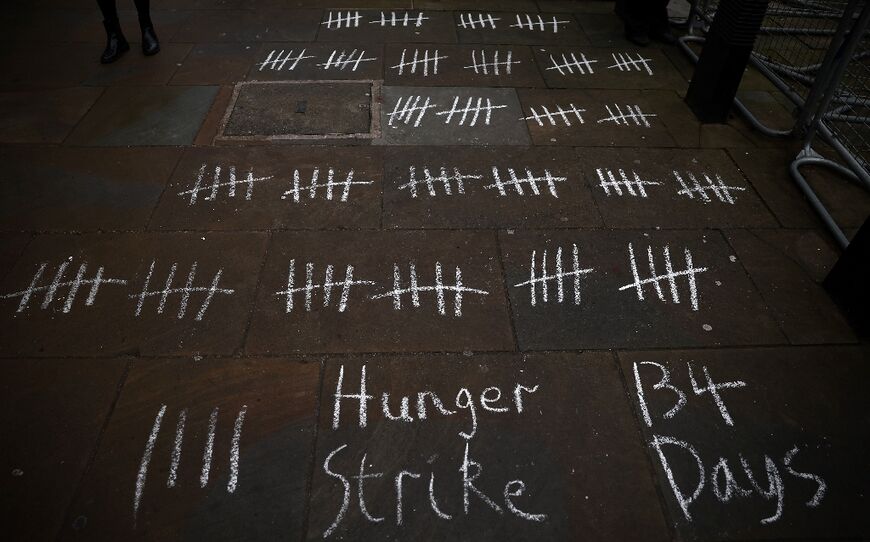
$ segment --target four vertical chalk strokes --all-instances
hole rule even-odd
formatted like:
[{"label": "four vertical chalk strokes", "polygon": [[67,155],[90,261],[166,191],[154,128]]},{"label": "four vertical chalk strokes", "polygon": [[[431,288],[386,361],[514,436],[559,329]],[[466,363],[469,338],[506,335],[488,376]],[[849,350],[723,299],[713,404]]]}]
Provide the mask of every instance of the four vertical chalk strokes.
[{"label": "four vertical chalk strokes", "polygon": [[[149,467],[156,449],[162,424],[167,411],[167,404],[162,404],[158,411],[146,440],[145,446],[136,476],[133,500],[134,529],[140,508],[146,485]],[[231,494],[235,492],[239,484],[240,462],[240,445],[243,426],[247,412],[247,405],[243,405],[236,416],[231,437],[229,453],[229,471],[226,491]],[[179,411],[170,454],[170,463],[166,487],[171,489],[183,484],[179,480],[178,475],[181,462],[185,431],[189,415],[189,409],[185,408]],[[215,406],[210,413],[206,430],[202,461],[198,482],[200,488],[207,488],[210,477],[214,455],[219,408]]]}]

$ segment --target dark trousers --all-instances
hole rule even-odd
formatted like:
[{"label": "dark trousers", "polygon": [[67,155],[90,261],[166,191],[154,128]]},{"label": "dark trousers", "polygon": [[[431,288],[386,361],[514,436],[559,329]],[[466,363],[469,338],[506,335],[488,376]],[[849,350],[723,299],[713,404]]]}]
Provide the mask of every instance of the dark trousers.
[{"label": "dark trousers", "polygon": [[[105,23],[110,26],[119,26],[116,0],[97,0],[98,5],[102,13]],[[140,26],[142,28],[153,26],[150,17],[150,0],[133,0],[136,8]]]},{"label": "dark trousers", "polygon": [[616,0],[616,12],[623,20],[628,33],[661,33],[667,31],[669,26],[667,7],[669,0]]}]

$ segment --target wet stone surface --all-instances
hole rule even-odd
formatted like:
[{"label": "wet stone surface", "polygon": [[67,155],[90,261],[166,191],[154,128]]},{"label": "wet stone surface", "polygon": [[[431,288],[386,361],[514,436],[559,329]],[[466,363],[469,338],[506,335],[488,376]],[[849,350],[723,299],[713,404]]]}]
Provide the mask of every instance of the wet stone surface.
[{"label": "wet stone surface", "polygon": [[530,140],[522,119],[522,113],[515,89],[502,89],[463,87],[437,88],[427,87],[384,87],[381,114],[382,139],[376,142],[388,145],[448,145],[452,144],[473,145],[499,144],[506,145],[527,145]]},{"label": "wet stone surface", "polygon": [[582,175],[577,170],[572,149],[513,147],[498,147],[485,149],[408,147],[388,150],[385,161],[384,226],[399,228],[497,228],[519,227],[533,221],[538,227],[597,227],[601,225],[600,217]]},{"label": "wet stone surface", "polygon": [[213,540],[237,540],[241,538],[297,540],[302,536],[306,488],[313,440],[320,364],[285,360],[232,359],[182,360],[145,359],[135,362],[100,443],[100,447],[71,508],[61,538],[77,540],[184,540],[203,537]]},{"label": "wet stone surface", "polygon": [[103,424],[109,414],[126,362],[122,360],[28,360],[13,358],[0,362],[4,377],[0,389],[0,421],[3,427],[4,445],[0,457],[0,471],[3,477],[3,490],[0,494],[0,516],[11,539],[54,539],[60,527],[76,486],[86,467]]},{"label": "wet stone surface", "polygon": [[[601,231],[553,231],[499,233],[507,286],[521,351],[679,345],[689,346],[785,343],[784,339],[742,266],[718,232],[688,231]],[[633,250],[637,275],[633,273],[631,255]]]},{"label": "wet stone surface", "polygon": [[865,413],[870,406],[862,386],[868,376],[866,348],[783,348],[756,350],[667,351],[624,353],[619,355],[642,426],[671,520],[683,540],[825,539],[863,537],[870,527],[866,511],[868,475],[864,466],[869,444],[862,436],[870,430]]},{"label": "wet stone surface", "polygon": [[384,61],[383,46],[379,44],[365,43],[300,43],[279,43],[263,44],[249,70],[247,76],[248,80],[377,80],[382,79]]},{"label": "wet stone surface", "polygon": [[173,86],[169,87],[150,87],[147,93],[136,87],[112,87],[104,92],[66,140],[67,144],[101,146],[164,145],[180,145],[191,144],[217,92],[217,87],[203,86]]},{"label": "wet stone surface", "polygon": [[132,230],[145,226],[180,155],[177,149],[34,149],[0,150],[0,227],[4,230],[23,231],[73,230],[80,231],[109,230]]},{"label": "wet stone surface", "polygon": [[[610,354],[584,354],[439,356],[332,358],[326,364],[312,493],[308,539],[375,539],[528,540],[533,539],[666,540],[667,534],[633,416],[625,402],[619,375]],[[350,396],[365,394],[366,413],[361,417],[360,400]],[[390,419],[401,415],[401,401],[407,401],[405,418]],[[365,391],[359,391],[365,374]],[[434,405],[437,398],[444,412]]]},{"label": "wet stone surface", "polygon": [[453,13],[460,43],[501,43],[524,44],[547,44],[551,43],[583,45],[589,43],[573,16],[567,13],[528,13],[481,11],[457,11]]},{"label": "wet stone surface", "polygon": [[450,12],[410,10],[405,9],[379,10],[344,9],[324,10],[318,33],[318,41],[371,42],[381,43],[398,42],[439,43],[456,43],[456,35]]},{"label": "wet stone surface", "polygon": [[697,147],[699,140],[699,125],[686,106],[675,93],[668,91],[632,91],[618,90],[604,91],[519,89],[518,94],[523,107],[522,116],[527,124],[533,143],[539,145],[656,147],[690,146]]},{"label": "wet stone surface", "polygon": [[120,354],[231,354],[240,348],[266,243],[266,235],[254,233],[202,234],[93,234],[77,236],[47,235],[34,239],[0,286],[0,321],[6,331],[0,339],[0,348],[5,354],[40,356],[108,356]]},{"label": "wet stone surface", "polygon": [[513,87],[543,87],[544,83],[529,47],[513,45],[492,45],[470,46],[397,44],[386,46],[385,71],[384,79],[386,85]]},{"label": "wet stone surface", "polygon": [[655,48],[638,49],[633,47],[595,48],[583,47],[533,47],[534,54],[548,86],[552,88],[673,89],[685,89],[685,81],[663,52]]},{"label": "wet stone surface", "polygon": [[513,350],[513,342],[498,260],[494,234],[466,232],[362,232],[277,233],[272,236],[246,348],[249,353],[274,354],[293,352],[317,353],[399,351],[413,349],[420,351]]},{"label": "wet stone surface", "polygon": [[776,222],[750,183],[743,176],[725,152],[720,150],[668,149],[611,149],[588,148],[577,150],[577,160],[607,226],[619,228],[646,228],[771,227],[776,226]]},{"label": "wet stone surface", "polygon": [[381,149],[369,147],[337,147],[279,147],[199,148],[189,149],[181,160],[150,223],[151,229],[182,230],[225,230],[378,228],[380,223],[382,163]]},{"label": "wet stone surface", "polygon": [[371,129],[371,101],[372,85],[368,83],[273,83],[256,82],[236,86],[237,96],[221,136],[259,138],[305,136],[324,136],[334,134],[367,134]]}]

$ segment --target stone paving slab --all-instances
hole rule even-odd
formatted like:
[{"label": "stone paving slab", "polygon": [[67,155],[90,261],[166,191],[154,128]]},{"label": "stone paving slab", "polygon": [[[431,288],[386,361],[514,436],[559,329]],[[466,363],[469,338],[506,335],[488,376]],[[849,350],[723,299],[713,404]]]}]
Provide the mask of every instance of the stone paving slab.
[{"label": "stone paving slab", "polygon": [[102,439],[99,449],[71,508],[61,538],[76,540],[237,540],[245,538],[297,541],[301,536],[316,417],[316,394],[319,387],[319,364],[292,360],[184,359],[143,359],[134,364]]},{"label": "stone paving slab", "polygon": [[318,31],[318,21],[321,15],[321,10],[301,9],[266,9],[246,10],[228,9],[226,10],[202,10],[197,12],[182,23],[172,37],[170,41],[191,43],[210,42],[273,42],[277,41],[304,42],[313,41]]},{"label": "stone paving slab", "polygon": [[236,86],[232,108],[228,113],[220,137],[256,140],[305,138],[310,139],[322,139],[327,137],[370,136],[372,129],[372,95],[374,91],[372,82],[323,81],[314,83],[270,82],[252,82]]},{"label": "stone paving slab", "polygon": [[5,331],[0,340],[0,350],[4,355],[55,356],[110,356],[124,353],[145,355],[176,354],[231,354],[240,348],[247,323],[266,243],[266,235],[254,233],[211,233],[207,235],[193,234],[120,234],[46,235],[35,238],[0,285],[0,322]]},{"label": "stone paving slab", "polygon": [[514,87],[543,87],[544,83],[529,47],[514,45],[492,45],[470,46],[396,44],[386,46],[385,73],[384,77],[386,85]]},{"label": "stone paving slab", "polygon": [[[94,47],[89,44],[33,44],[7,43],[0,52],[0,88],[5,90],[41,89],[70,87],[78,85],[95,71],[98,66],[94,62],[100,53],[95,54]],[[22,58],[26,58],[27,62],[22,62]]]},{"label": "stone paving slab", "polygon": [[422,87],[397,87],[385,86],[383,90],[383,106],[381,110],[381,126],[383,138],[375,143],[390,145],[529,145],[529,136],[522,120],[522,112],[515,89],[485,89],[470,87],[450,87],[444,88]]},{"label": "stone paving slab", "polygon": [[400,9],[394,10],[324,9],[317,36],[317,41],[338,42],[365,42],[382,43],[403,42],[426,43],[456,43],[457,40],[451,13],[445,12]]},{"label": "stone paving slab", "polygon": [[398,228],[519,228],[531,223],[540,228],[579,227],[600,227],[603,223],[584,179],[574,163],[576,159],[571,149],[519,147],[496,147],[481,149],[454,147],[402,147],[388,150],[385,161],[384,226]]},{"label": "stone paving slab", "polygon": [[61,143],[102,94],[104,89],[77,87],[63,89],[7,92],[0,93],[0,143]]},{"label": "stone paving slab", "polygon": [[[521,350],[544,350],[727,345],[785,343],[784,338],[742,266],[718,232],[687,231],[600,231],[559,230],[530,232],[502,232],[499,237],[505,269],[505,282],[511,301],[512,313]],[[634,253],[637,275],[632,271],[630,246]],[[672,267],[668,270],[666,248],[669,252]],[[577,246],[576,266],[573,252]],[[655,271],[651,271],[650,254]]]},{"label": "stone paving slab", "polygon": [[170,81],[171,85],[220,85],[233,84],[244,79],[246,74],[256,57],[260,45],[253,43],[204,43],[193,45],[189,53],[178,67]]},{"label": "stone paving slab", "polygon": [[753,188],[723,150],[661,149],[616,149],[584,148],[577,151],[577,160],[607,226],[618,228],[657,228],[762,227],[775,227],[777,223]]},{"label": "stone paving slab", "polygon": [[[161,45],[160,54],[150,57],[145,57],[138,51],[125,55],[117,61],[109,65],[100,65],[91,76],[86,79],[82,84],[93,86],[128,86],[137,87],[167,84],[176,72],[193,47],[189,44],[177,44],[167,43]],[[149,92],[146,88],[141,92]]]},{"label": "stone paving slab", "polygon": [[90,149],[66,148],[49,149],[41,148],[16,149],[0,148],[0,229],[8,231],[60,231],[131,230],[144,228],[181,153],[177,149],[157,148]]},{"label": "stone paving slab", "polygon": [[635,47],[592,48],[586,47],[533,47],[538,64],[541,68],[548,87],[553,88],[661,89],[684,90],[688,85],[663,52],[653,47],[640,49]]},{"label": "stone paving slab", "polygon": [[17,260],[33,237],[31,234],[21,233],[5,233],[0,235],[0,280],[5,277],[6,273],[13,268]]},{"label": "stone paving slab", "polygon": [[[868,439],[868,401],[862,387],[868,376],[866,348],[832,348],[828,347],[619,353],[622,365],[640,419],[651,456],[671,520],[681,540],[840,539],[865,536],[870,527],[866,507]],[[639,395],[636,377],[640,379],[643,396]],[[689,364],[696,384],[693,389]]]},{"label": "stone paving slab", "polygon": [[262,147],[202,148],[187,149],[172,177],[150,223],[150,229],[181,230],[341,229],[379,228],[381,219],[382,149],[370,147]]},{"label": "stone paving slab", "polygon": [[104,422],[108,416],[126,364],[124,360],[41,360],[7,359],[0,362],[3,373],[0,398],[4,445],[0,457],[0,468],[4,478],[3,490],[0,494],[0,514],[9,540],[47,540],[54,539],[63,522],[64,515],[90,458]]},{"label": "stone paving slab", "polygon": [[582,31],[576,20],[570,14],[562,13],[513,12],[495,11],[472,11],[464,10],[453,12],[454,19],[460,43],[523,44],[572,44],[581,45],[590,43]]},{"label": "stone paving slab", "polygon": [[[326,364],[307,539],[594,540],[668,540],[668,536],[634,420],[625,402],[621,380],[609,353],[513,355],[363,357],[329,359]],[[367,394],[364,424],[360,422],[360,400],[348,396]],[[400,402],[407,401],[405,419],[390,419],[401,415]],[[436,409],[433,398],[437,398],[447,414]],[[421,400],[426,416],[422,420],[417,402]],[[364,373],[365,391],[359,392]]]},{"label": "stone paving slab", "polygon": [[467,232],[393,232],[360,231],[344,232],[277,233],[272,236],[245,351],[253,354],[421,351],[510,350],[514,348],[494,234]]},{"label": "stone paving slab", "polygon": [[697,147],[699,142],[699,125],[688,108],[676,94],[670,91],[592,90],[556,90],[518,89],[522,110],[533,143],[537,145],[655,147]]},{"label": "stone paving slab", "polygon": [[250,64],[247,76],[247,80],[343,80],[347,79],[374,80],[382,80],[384,68],[383,46],[379,44],[337,42],[339,43],[312,43],[300,44],[274,43],[264,44],[260,47],[255,60]]},{"label": "stone paving slab", "polygon": [[[601,6],[607,6],[598,13],[588,12],[575,12],[574,15],[582,31],[587,38],[587,43],[597,47],[635,48],[636,46],[624,37],[624,25],[622,21],[614,12],[614,4],[601,2]],[[668,47],[657,42],[652,42],[649,47],[645,48],[644,53],[654,48],[661,49]]]},{"label": "stone paving slab", "polygon": [[[197,17],[201,13],[183,8],[183,4],[178,1],[166,6],[160,6],[155,2],[151,2],[150,14],[155,30],[162,45],[171,43],[176,36],[180,42],[191,41],[178,33],[179,28],[186,23],[193,17]],[[71,41],[82,42],[105,45],[105,32],[102,22],[102,15],[95,3],[88,16],[78,20],[71,30]],[[142,56],[140,52],[141,36],[137,13],[133,4],[125,4],[119,2],[117,6],[119,19],[124,35],[131,44],[131,49],[134,54]],[[92,60],[96,62],[102,49],[97,48]],[[214,9],[219,8],[213,3],[208,7]],[[220,4],[226,5],[227,1]]]},{"label": "stone paving slab", "polygon": [[845,318],[824,289],[805,273],[798,262],[789,257],[776,241],[763,239],[764,232],[739,230],[726,233],[728,240],[758,288],[790,342],[794,344],[825,344],[857,341],[854,333]]},{"label": "stone paving slab", "polygon": [[[753,182],[753,184],[782,225],[789,228],[816,228],[821,223],[803,195],[788,173],[787,166],[797,155],[797,151],[758,149],[730,149],[729,153],[738,165]],[[870,197],[865,190],[838,176],[829,170],[808,167],[801,170],[818,193],[819,197],[843,228],[859,228],[870,213]]]},{"label": "stone paving slab", "polygon": [[67,144],[86,146],[122,146],[187,145],[191,144],[217,92],[217,86],[173,86],[169,87],[150,87],[146,93],[138,88],[115,87],[107,89],[82,120],[67,140]]}]

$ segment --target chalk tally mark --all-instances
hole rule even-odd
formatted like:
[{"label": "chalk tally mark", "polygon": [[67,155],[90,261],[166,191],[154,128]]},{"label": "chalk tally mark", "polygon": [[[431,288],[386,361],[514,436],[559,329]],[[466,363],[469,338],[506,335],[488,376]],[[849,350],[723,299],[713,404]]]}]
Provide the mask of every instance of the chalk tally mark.
[{"label": "chalk tally mark", "polygon": [[324,70],[333,69],[343,71],[348,67],[353,73],[357,70],[362,62],[368,62],[378,60],[373,57],[365,57],[365,50],[360,50],[354,49],[349,52],[345,50],[333,50],[326,62],[316,64]]},{"label": "chalk tally mark", "polygon": [[327,29],[358,28],[362,17],[358,11],[348,11],[344,12],[338,11],[337,12],[329,11],[327,20],[321,23],[322,25],[326,25]]},{"label": "chalk tally mark", "polygon": [[[273,176],[255,177],[252,170],[248,171],[247,175],[240,179],[237,177],[236,166],[230,166],[225,169],[220,165],[214,166],[211,183],[204,182],[209,168],[207,164],[202,164],[192,187],[186,190],[177,193],[177,195],[188,199],[188,205],[192,206],[196,204],[201,193],[205,193],[204,201],[213,201],[217,199],[221,188],[227,187],[227,197],[235,198],[237,191],[237,187],[244,187],[244,199],[249,202],[252,198],[255,183],[271,180]],[[226,172],[226,180],[222,179]]]},{"label": "chalk tally mark", "polygon": [[572,244],[570,270],[565,269],[563,259],[563,250],[561,246],[557,248],[556,254],[553,263],[554,271],[548,274],[548,251],[544,249],[538,266],[537,251],[533,250],[531,254],[530,273],[529,280],[513,285],[518,288],[528,287],[530,292],[530,304],[534,307],[538,302],[538,292],[540,288],[540,301],[545,304],[551,300],[550,289],[551,285],[555,285],[555,301],[560,304],[564,302],[565,296],[565,282],[571,281],[573,297],[573,304],[577,306],[581,305],[581,276],[594,272],[594,268],[580,268],[579,249],[577,244]]},{"label": "chalk tally mark", "polygon": [[632,57],[631,53],[615,52],[611,53],[614,63],[607,68],[610,69],[616,69],[621,72],[632,72],[630,71],[645,72],[650,76],[655,75],[650,64],[653,60],[645,57],[638,53]]},{"label": "chalk tally mark", "polygon": [[439,261],[435,263],[435,278],[433,286],[420,286],[415,262],[408,263],[409,271],[409,287],[403,287],[401,270],[398,263],[394,264],[393,290],[374,295],[371,299],[391,298],[393,302],[393,308],[398,311],[403,309],[402,301],[404,296],[409,295],[411,300],[411,304],[415,309],[421,306],[421,293],[430,292],[435,292],[438,315],[446,315],[446,294],[452,294],[453,300],[453,312],[455,317],[461,317],[463,300],[466,294],[473,294],[482,296],[489,295],[487,291],[464,286],[460,267],[455,266],[454,284],[445,284],[443,276],[442,265]]},{"label": "chalk tally mark", "polygon": [[418,179],[415,166],[409,166],[409,178],[408,182],[398,186],[398,190],[407,190],[413,199],[418,197],[418,186],[425,185],[426,190],[431,197],[435,197],[437,194],[436,188],[440,186],[446,196],[451,196],[455,194],[465,195],[465,181],[482,179],[482,175],[466,174],[462,174],[458,168],[453,168],[452,173],[448,173],[447,168],[441,166],[439,176],[433,176],[428,167],[423,167],[423,177]]},{"label": "chalk tally mark", "polygon": [[414,49],[412,57],[408,53],[408,49],[403,49],[399,63],[390,68],[398,71],[398,75],[402,75],[406,72],[410,74],[419,74],[427,78],[431,72],[432,76],[438,74],[439,61],[448,58],[447,56],[439,56],[439,52],[437,49],[430,53],[429,49],[424,49],[422,54],[419,49]]},{"label": "chalk tally mark", "polygon": [[[473,69],[475,74],[490,75],[500,76],[502,72],[506,75],[511,75],[512,65],[521,63],[521,61],[512,60],[512,51],[510,50],[503,54],[498,49],[491,53],[490,60],[487,60],[487,52],[484,50],[472,50],[472,64],[468,66],[464,66],[464,69]],[[503,60],[500,60],[501,53]]]},{"label": "chalk tally mark", "polygon": [[425,16],[423,12],[419,12],[416,16],[407,11],[400,13],[391,10],[389,17],[381,10],[380,17],[368,22],[371,24],[377,24],[382,27],[407,27],[411,26],[419,28],[423,25],[423,21],[430,19]]},{"label": "chalk tally mark", "polygon": [[570,21],[558,20],[555,15],[548,20],[541,15],[521,14],[515,14],[516,22],[509,27],[527,30],[534,30],[544,32],[549,30],[553,33],[559,32],[559,25],[565,25],[570,24]]},{"label": "chalk tally mark", "polygon": [[541,187],[538,185],[545,185],[550,195],[555,198],[558,198],[557,183],[565,182],[567,177],[554,177],[548,170],[544,170],[544,176],[536,176],[527,167],[525,170],[525,176],[518,176],[513,168],[507,168],[509,180],[503,180],[501,175],[497,167],[493,166],[491,170],[494,182],[484,187],[486,189],[496,189],[500,196],[507,196],[511,190],[518,195],[522,196],[526,194],[526,189],[528,189],[529,193],[535,196],[541,195]]},{"label": "chalk tally mark", "polygon": [[[295,169],[293,175],[292,188],[284,192],[281,199],[286,200],[290,199],[297,204],[307,194],[308,199],[315,199],[319,191],[324,194],[326,200],[331,201],[335,198],[342,202],[348,202],[351,187],[358,185],[371,185],[374,181],[364,180],[354,180],[354,170],[349,170],[342,181],[336,181],[336,173],[333,167],[328,168],[325,183],[320,182],[320,168],[316,167],[312,170],[310,181],[306,184],[302,183],[300,170]],[[320,191],[323,187],[325,191]]]},{"label": "chalk tally mark", "polygon": [[354,266],[350,265],[346,266],[343,280],[338,280],[334,277],[335,267],[330,264],[325,267],[323,282],[315,282],[315,265],[311,262],[305,263],[305,284],[297,287],[296,272],[296,259],[290,259],[286,289],[275,292],[275,296],[286,297],[285,313],[292,313],[296,305],[295,300],[296,294],[302,293],[304,297],[304,306],[305,312],[312,312],[314,291],[320,290],[322,294],[322,306],[326,308],[331,306],[333,298],[333,290],[339,291],[339,298],[336,305],[338,312],[343,312],[347,309],[351,288],[355,286],[366,286],[375,285],[374,281],[360,280],[354,280]]},{"label": "chalk tally mark", "polygon": [[622,196],[626,194],[633,197],[648,198],[646,186],[652,186],[661,185],[661,182],[643,180],[633,169],[629,174],[623,169],[619,168],[615,174],[613,170],[607,169],[597,168],[596,172],[600,181],[598,186],[604,190],[606,196],[613,194],[617,196]]},{"label": "chalk tally mark", "polygon": [[543,127],[546,120],[552,126],[556,126],[559,121],[570,128],[572,117],[580,124],[584,124],[584,120],[581,114],[587,110],[578,108],[572,103],[566,108],[560,105],[556,105],[553,112],[546,106],[538,106],[542,112],[539,113],[534,106],[530,107],[530,115],[519,120],[534,120],[539,126]]},{"label": "chalk tally mark", "polygon": [[691,252],[685,248],[683,252],[686,266],[684,270],[678,271],[674,269],[669,247],[667,245],[663,248],[662,253],[665,266],[665,273],[660,275],[657,271],[652,246],[647,247],[648,266],[650,274],[649,278],[641,279],[641,278],[633,246],[630,242],[628,247],[631,270],[634,280],[633,282],[619,288],[619,291],[634,289],[639,301],[645,300],[644,287],[651,284],[660,301],[666,302],[665,292],[661,284],[666,281],[672,302],[676,304],[681,303],[681,299],[677,279],[684,277],[688,283],[690,303],[694,312],[699,310],[698,292],[697,288],[696,275],[708,271],[707,267],[695,267]]},{"label": "chalk tally mark", "polygon": [[501,19],[490,14],[486,14],[460,13],[460,20],[459,27],[465,29],[482,29],[486,28],[491,29],[496,29],[496,21]]},{"label": "chalk tally mark", "polygon": [[41,263],[35,272],[27,288],[23,290],[0,295],[0,299],[7,299],[20,298],[16,313],[22,313],[28,308],[35,295],[42,294],[41,310],[46,310],[50,308],[56,299],[60,299],[59,291],[66,288],[66,294],[63,298],[61,311],[64,315],[70,312],[80,291],[84,288],[88,288],[88,294],[84,301],[85,306],[93,306],[100,289],[104,285],[127,285],[127,279],[111,278],[104,276],[105,268],[101,267],[88,279],[88,262],[81,262],[71,279],[66,277],[72,258],[72,256],[58,265],[51,281],[46,284],[40,284],[48,266],[48,262]]},{"label": "chalk tally mark", "polygon": [[283,50],[272,50],[264,61],[259,64],[259,71],[266,69],[277,71],[281,71],[285,69],[292,72],[298,65],[301,60],[315,58],[311,55],[305,56],[306,48],[294,56],[294,49],[287,52]]},{"label": "chalk tally mark", "polygon": [[191,267],[183,286],[173,287],[178,266],[178,262],[173,262],[161,289],[149,290],[158,261],[153,260],[150,265],[141,293],[128,295],[133,299],[138,299],[134,314],[137,318],[141,314],[146,301],[150,297],[158,297],[157,314],[163,314],[170,296],[175,295],[180,296],[176,318],[180,320],[185,317],[192,294],[204,294],[204,298],[194,318],[195,321],[201,321],[216,294],[231,295],[235,293],[234,289],[219,287],[223,269],[219,269],[214,275],[208,286],[196,286],[195,281],[197,272],[198,262],[194,261]]},{"label": "chalk tally mark", "polygon": [[647,118],[656,117],[656,114],[649,114],[642,111],[639,105],[625,105],[626,112],[617,104],[605,106],[608,116],[597,121],[599,124],[604,123],[613,123],[617,125],[628,126],[633,125],[647,128],[652,127]]},{"label": "chalk tally mark", "polygon": [[726,185],[722,178],[717,174],[712,177],[706,173],[703,173],[699,176],[703,179],[703,183],[693,172],[686,172],[682,174],[677,171],[673,171],[673,175],[682,188],[676,194],[695,200],[696,197],[705,204],[712,202],[714,198],[720,202],[734,205],[736,200],[733,191],[745,191],[746,187],[732,186]]},{"label": "chalk tally mark", "polygon": [[594,74],[594,69],[593,64],[599,61],[592,59],[588,59],[584,53],[579,53],[579,59],[575,53],[563,54],[558,58],[550,54],[549,58],[551,65],[545,69],[548,71],[555,70],[561,75],[575,74],[583,75]]},{"label": "chalk tally mark", "polygon": [[400,123],[409,124],[413,121],[413,127],[419,127],[427,111],[438,106],[430,102],[429,96],[421,103],[422,96],[408,96],[406,97],[399,97],[393,110],[389,115],[388,126],[395,126]]},{"label": "chalk tally mark", "polygon": [[[134,527],[146,486],[149,467],[167,410],[167,405],[163,404],[158,410],[148,436],[136,476],[133,500],[133,509]],[[243,405],[235,417],[229,452],[229,474],[226,492],[232,494],[237,490],[239,480],[240,443],[242,430],[248,406]],[[179,412],[170,457],[170,464],[166,484],[167,488],[174,488],[178,483],[178,472],[182,457],[184,438],[188,417],[188,409],[184,408]],[[215,406],[210,413],[198,482],[201,488],[207,488],[213,461],[215,438],[219,409]]]},{"label": "chalk tally mark", "polygon": [[445,124],[450,124],[455,115],[462,113],[457,124],[463,127],[468,119],[468,126],[472,127],[476,125],[481,113],[483,113],[483,121],[484,125],[490,125],[493,110],[499,109],[508,107],[505,105],[493,105],[491,99],[478,97],[475,103],[475,97],[468,98],[464,107],[458,107],[460,97],[455,96],[452,106],[449,110],[436,112],[436,116],[445,116]]}]

